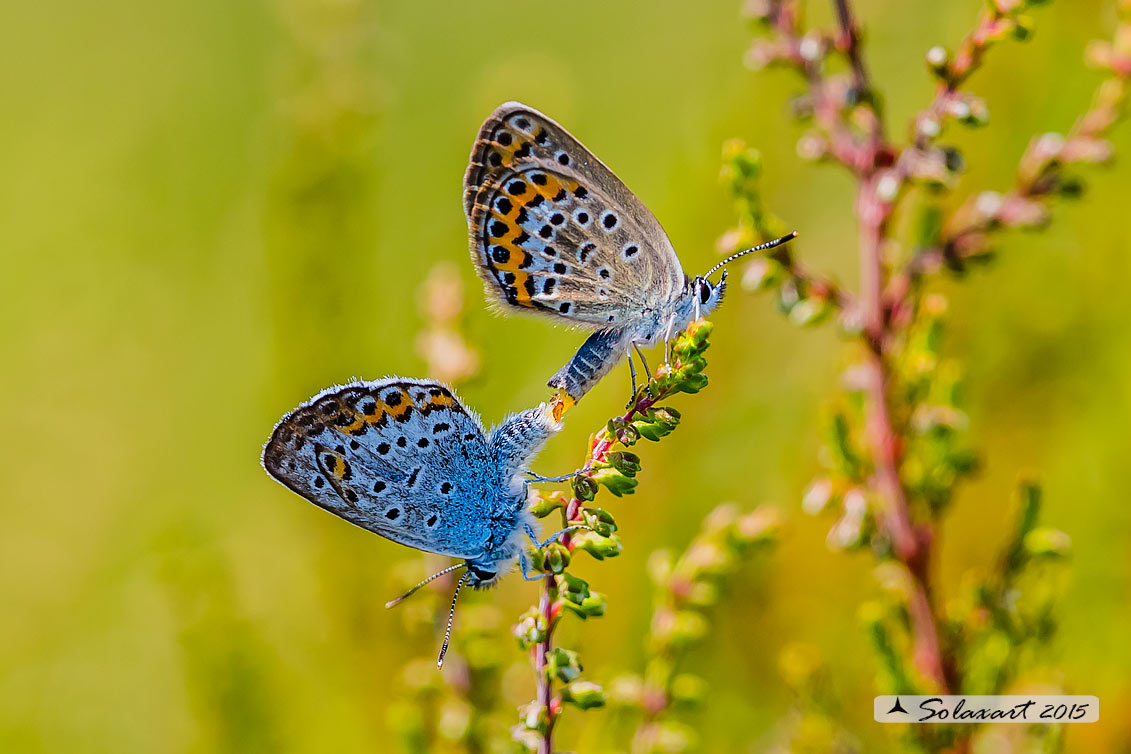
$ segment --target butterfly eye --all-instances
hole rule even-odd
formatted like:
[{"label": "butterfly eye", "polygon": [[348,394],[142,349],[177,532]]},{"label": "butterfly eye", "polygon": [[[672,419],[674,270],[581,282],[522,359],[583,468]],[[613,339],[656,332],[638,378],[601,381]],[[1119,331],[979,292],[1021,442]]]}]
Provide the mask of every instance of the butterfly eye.
[{"label": "butterfly eye", "polygon": [[497,576],[496,572],[488,570],[472,565],[468,567],[471,575],[480,582],[484,583],[493,581]]},{"label": "butterfly eye", "polygon": [[708,303],[712,292],[712,288],[708,282],[702,281],[699,286],[699,292],[700,302],[704,304]]}]

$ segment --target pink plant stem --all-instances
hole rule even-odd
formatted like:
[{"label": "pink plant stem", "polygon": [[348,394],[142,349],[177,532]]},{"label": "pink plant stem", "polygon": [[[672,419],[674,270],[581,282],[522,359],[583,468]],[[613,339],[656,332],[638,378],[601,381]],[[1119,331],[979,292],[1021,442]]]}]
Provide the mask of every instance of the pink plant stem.
[{"label": "pink plant stem", "polygon": [[[543,707],[547,721],[547,727],[539,746],[539,754],[553,754],[553,731],[561,703],[554,698],[552,681],[546,672],[548,656],[552,650],[552,637],[556,618],[554,605],[557,593],[556,575],[546,574],[543,580],[543,590],[540,596],[539,610],[547,626],[546,638],[534,647],[534,662],[537,675],[537,702]],[[591,469],[594,464],[602,462],[617,440],[606,431],[599,434],[593,439],[584,469]],[[635,416],[643,414],[660,399],[643,390],[621,419],[629,423]],[[580,521],[580,512],[584,502],[573,496],[565,507],[566,522]],[[563,545],[573,551],[572,537],[568,533],[561,536]]]},{"label": "pink plant stem", "polygon": [[[962,41],[953,59],[947,65],[932,102],[917,118],[916,123],[922,123],[926,120],[933,120],[941,123],[956,97],[961,86],[980,65],[984,55],[992,39],[1007,20],[996,16],[988,10],[983,10],[974,30]],[[916,129],[915,146],[921,149],[926,148],[932,139],[921,129]]]},{"label": "pink plant stem", "polygon": [[[884,297],[887,267],[883,254],[883,246],[892,205],[878,198],[876,156],[882,151],[893,151],[885,143],[882,121],[874,105],[869,105],[872,121],[867,143],[858,146],[859,155],[855,159],[857,183],[856,211],[858,224],[861,285],[860,300],[868,349],[869,376],[866,427],[872,449],[876,488],[886,502],[880,516],[882,526],[891,539],[895,555],[911,576],[908,610],[911,618],[916,668],[943,692],[951,688],[931,597],[930,577],[931,537],[929,526],[917,535],[911,521],[908,499],[899,474],[901,441],[893,423],[888,404],[889,375],[885,355],[891,324],[886,312]],[[858,33],[848,0],[834,0],[844,52],[851,64],[858,89],[869,92],[871,88],[858,44]]]},{"label": "pink plant stem", "polygon": [[554,624],[553,603],[556,590],[556,580],[554,574],[547,574],[544,578],[544,588],[540,598],[539,609],[546,624],[546,639],[535,646],[535,666],[538,678],[538,703],[543,706],[546,714],[546,729],[539,747],[539,754],[553,754],[553,730],[555,721],[553,699],[553,686],[547,672],[547,659],[552,646],[552,633]]},{"label": "pink plant stem", "polygon": [[785,44],[785,58],[801,72],[807,81],[812,99],[814,117],[827,134],[829,153],[836,161],[855,171],[859,167],[856,162],[858,155],[853,136],[841,117],[840,107],[830,92],[822,71],[820,60],[806,55],[799,27],[799,10],[796,3],[789,0],[782,0],[774,5],[772,23],[780,38]]},{"label": "pink plant stem", "polygon": [[950,689],[931,596],[930,578],[931,538],[928,528],[918,535],[911,523],[907,496],[899,475],[901,442],[892,420],[888,404],[888,369],[884,355],[889,326],[885,313],[882,296],[885,270],[882,247],[888,210],[876,200],[872,179],[862,179],[857,204],[857,212],[860,229],[861,299],[865,309],[869,375],[866,426],[872,451],[876,487],[886,502],[879,519],[890,538],[896,558],[905,565],[911,578],[908,610],[911,618],[916,668],[943,692]]},{"label": "pink plant stem", "polygon": [[848,59],[853,72],[854,86],[859,96],[865,97],[869,104],[867,111],[869,115],[869,154],[865,155],[867,165],[874,165],[876,156],[880,151],[885,141],[883,121],[874,97],[872,88],[859,43],[859,30],[853,18],[848,0],[834,0],[841,37],[839,45]]}]

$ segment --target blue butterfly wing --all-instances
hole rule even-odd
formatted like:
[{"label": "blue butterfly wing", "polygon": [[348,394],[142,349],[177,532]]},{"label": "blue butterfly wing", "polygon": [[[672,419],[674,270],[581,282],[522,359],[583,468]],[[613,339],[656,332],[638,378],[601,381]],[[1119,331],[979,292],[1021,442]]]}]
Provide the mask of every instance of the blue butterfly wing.
[{"label": "blue butterfly wing", "polygon": [[500,471],[479,418],[463,406],[449,387],[437,382],[394,377],[375,381],[361,381],[324,390],[281,419],[263,451],[263,466],[273,478],[316,505],[360,527],[419,550],[456,557],[477,557],[489,543],[490,506],[499,498]]}]

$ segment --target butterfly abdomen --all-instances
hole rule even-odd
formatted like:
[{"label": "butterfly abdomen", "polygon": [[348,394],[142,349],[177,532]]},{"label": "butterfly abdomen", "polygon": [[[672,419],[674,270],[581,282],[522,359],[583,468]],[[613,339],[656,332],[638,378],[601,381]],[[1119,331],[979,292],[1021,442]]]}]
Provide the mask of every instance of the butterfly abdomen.
[{"label": "butterfly abdomen", "polygon": [[528,470],[530,462],[548,439],[561,430],[562,424],[553,417],[550,407],[546,403],[536,407],[508,417],[504,422],[491,430],[488,439],[502,478],[501,483],[504,493],[518,500],[517,507],[525,505],[524,492],[525,484],[521,474]]},{"label": "butterfly abdomen", "polygon": [[621,330],[603,330],[592,334],[583,344],[569,362],[558,371],[548,382],[548,386],[565,391],[571,398],[578,399],[625,357],[629,345],[630,336]]}]

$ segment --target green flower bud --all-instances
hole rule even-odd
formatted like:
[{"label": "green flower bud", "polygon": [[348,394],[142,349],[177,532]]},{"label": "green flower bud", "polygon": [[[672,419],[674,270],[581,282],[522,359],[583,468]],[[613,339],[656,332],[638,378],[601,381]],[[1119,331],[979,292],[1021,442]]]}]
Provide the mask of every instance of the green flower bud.
[{"label": "green flower bud", "polygon": [[576,680],[580,676],[582,669],[577,652],[558,647],[553,649],[546,657],[547,665],[546,671],[549,677],[555,677],[565,684]]},{"label": "green flower bud", "polygon": [[547,627],[544,614],[543,616],[537,608],[532,607],[522,615],[512,631],[514,635],[518,640],[520,648],[527,649],[545,640],[547,636]]},{"label": "green flower bud", "polygon": [[555,574],[562,574],[569,565],[571,557],[570,550],[558,542],[554,541],[537,551],[541,559],[540,570]]},{"label": "green flower bud", "polygon": [[580,612],[585,617],[600,617],[605,614],[607,606],[607,597],[601,593],[592,592],[579,606]]},{"label": "green flower bud", "polygon": [[568,572],[558,575],[559,591],[562,597],[569,602],[580,605],[590,594],[589,586],[586,581]]},{"label": "green flower bud", "polygon": [[606,696],[600,685],[592,682],[580,681],[575,681],[563,687],[561,693],[561,698],[563,702],[572,704],[583,710],[602,707],[606,704]]},{"label": "green flower bud", "polygon": [[697,736],[694,730],[688,726],[677,722],[668,720],[660,723],[655,727],[654,751],[661,752],[665,754],[681,754],[690,750],[696,746]]},{"label": "green flower bud", "polygon": [[677,651],[688,647],[698,642],[705,636],[709,626],[704,616],[697,612],[688,610],[660,610],[654,616],[652,626],[652,637],[655,644]]},{"label": "green flower bud", "polygon": [[679,390],[688,394],[693,394],[697,393],[707,386],[708,382],[707,376],[703,374],[693,374],[679,383]]},{"label": "green flower bud", "polygon": [[641,437],[653,441],[658,441],[663,437],[671,433],[672,429],[664,424],[651,422],[646,419],[635,422],[633,425]]},{"label": "green flower bud", "polygon": [[618,536],[603,536],[595,532],[581,531],[574,535],[572,543],[575,550],[582,550],[588,553],[597,560],[602,560],[607,557],[615,557],[621,553],[623,546]]},{"label": "green flower bud", "polygon": [[1047,557],[1058,558],[1065,557],[1069,554],[1071,546],[1071,538],[1064,532],[1056,529],[1045,527],[1038,527],[1027,533],[1024,538],[1024,546],[1028,554],[1032,557]]},{"label": "green flower bud", "polygon": [[459,741],[465,737],[470,729],[472,712],[469,704],[464,700],[456,698],[448,698],[442,703],[436,725],[437,731],[441,738],[451,742]]},{"label": "green flower bud", "polygon": [[613,468],[606,468],[590,472],[590,479],[604,486],[613,494],[619,497],[625,494],[631,494],[639,483],[636,479],[625,475]]},{"label": "green flower bud", "polygon": [[806,326],[818,324],[825,319],[832,309],[827,300],[823,298],[809,297],[798,301],[789,311],[789,319],[796,324]]},{"label": "green flower bud", "polygon": [[619,442],[627,447],[634,445],[640,439],[640,434],[637,428],[633,425],[624,425],[617,431],[615,436]]},{"label": "green flower bud", "polygon": [[783,524],[781,513],[777,508],[762,506],[742,516],[738,521],[735,528],[737,538],[745,545],[768,544],[775,542],[779,537]]},{"label": "green flower bud", "polygon": [[605,461],[610,465],[621,473],[627,476],[633,476],[641,470],[640,460],[639,456],[634,453],[627,451],[613,451],[605,454]]},{"label": "green flower bud", "polygon": [[677,362],[684,362],[701,356],[702,350],[696,344],[689,340],[685,339],[680,339],[672,348],[672,355]]},{"label": "green flower bud", "polygon": [[1082,178],[1078,176],[1064,176],[1058,181],[1056,189],[1058,194],[1063,197],[1069,199],[1076,199],[1081,197],[1085,191],[1086,185]]},{"label": "green flower bud", "polygon": [[539,734],[544,734],[549,726],[549,721],[547,712],[544,706],[535,702],[531,702],[520,709],[521,720],[520,725],[527,730],[536,732]]},{"label": "green flower bud", "polygon": [[1020,41],[1026,41],[1032,36],[1035,25],[1034,19],[1029,15],[1019,14],[1013,17],[1014,25],[1012,31],[1013,36]]},{"label": "green flower bud", "polygon": [[[512,727],[512,740],[517,746],[516,750],[524,754],[534,754],[538,751],[543,739],[539,734],[520,725]],[[412,750],[426,751],[426,746],[422,745],[417,749]]]},{"label": "green flower bud", "polygon": [[435,663],[428,659],[419,659],[408,662],[403,669],[401,675],[402,683],[409,689],[418,694],[427,695],[439,691],[443,686],[436,680]]},{"label": "green flower bud", "polygon": [[688,706],[698,706],[705,698],[708,691],[708,684],[703,678],[691,674],[686,673],[675,676],[671,685],[671,697],[674,702]]},{"label": "green flower bud", "polygon": [[748,265],[742,276],[742,285],[744,289],[754,291],[764,290],[773,286],[784,277],[784,268],[780,263],[767,257],[762,257],[754,260]]},{"label": "green flower bud", "polygon": [[926,60],[929,68],[935,76],[945,79],[949,74],[949,68],[950,56],[947,50],[941,46],[934,46],[927,51],[926,56]]},{"label": "green flower bud", "polygon": [[709,320],[701,319],[691,323],[685,331],[684,337],[694,343],[697,348],[704,351],[709,344],[708,339],[713,330],[713,325]]},{"label": "green flower bud", "polygon": [[595,497],[598,488],[597,483],[584,474],[580,474],[572,478],[571,483],[574,495],[578,499],[582,501],[592,501]]},{"label": "green flower bud", "polygon": [[720,596],[720,588],[715,584],[708,581],[697,581],[691,585],[686,595],[686,603],[693,606],[701,608],[710,607],[718,603]]},{"label": "green flower bud", "polygon": [[697,354],[681,360],[677,372],[678,377],[685,380],[699,374],[705,370],[707,366],[707,361],[701,354]]},{"label": "green flower bud", "polygon": [[647,570],[654,584],[662,588],[666,586],[671,577],[674,566],[674,558],[671,552],[667,550],[659,549],[654,551],[649,557],[647,565]]},{"label": "green flower bud", "polygon": [[584,522],[595,530],[597,534],[603,537],[609,537],[618,529],[615,520],[611,514],[604,510],[599,508],[583,508],[581,512]]},{"label": "green flower bud", "polygon": [[532,514],[537,518],[544,518],[554,511],[565,507],[566,501],[561,495],[554,494],[551,496],[539,496],[538,500],[529,509]]},{"label": "green flower bud", "polygon": [[616,677],[610,684],[609,693],[609,700],[615,705],[623,707],[640,707],[643,701],[644,691],[643,679],[634,674],[626,674]]},{"label": "green flower bud", "polygon": [[762,158],[760,153],[757,149],[749,147],[742,139],[733,138],[724,143],[723,152],[723,167],[721,177],[724,181],[738,184],[755,181],[760,177],[762,169]]}]

